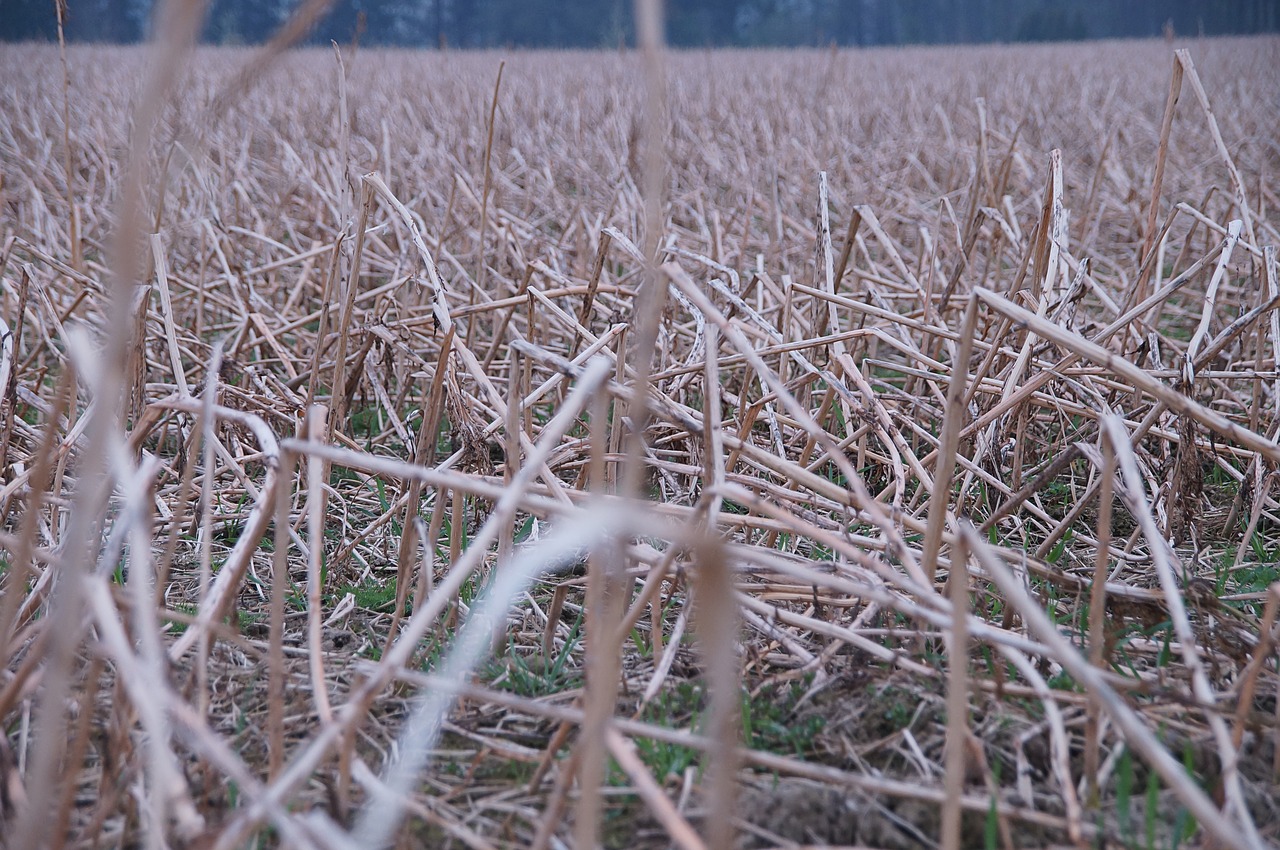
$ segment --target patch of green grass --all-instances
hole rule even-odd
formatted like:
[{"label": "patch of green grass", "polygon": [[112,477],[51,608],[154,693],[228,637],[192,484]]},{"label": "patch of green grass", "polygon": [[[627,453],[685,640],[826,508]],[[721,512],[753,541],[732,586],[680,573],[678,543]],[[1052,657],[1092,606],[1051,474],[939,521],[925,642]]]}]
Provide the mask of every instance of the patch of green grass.
[{"label": "patch of green grass", "polygon": [[[167,633],[174,636],[183,634],[188,629],[188,624],[177,620],[169,620],[167,623]],[[174,612],[181,613],[189,616],[195,618],[198,613],[198,606],[187,603],[177,603],[172,606]]]},{"label": "patch of green grass", "polygon": [[[700,683],[689,681],[679,681],[673,687],[665,689],[646,706],[642,715],[643,720],[668,728],[678,728],[689,725],[697,727],[704,708],[704,689]],[[646,738],[636,738],[637,752],[646,765],[660,781],[668,775],[681,775],[687,767],[696,762],[698,756],[696,750],[673,743]]]},{"label": "patch of green grass", "polygon": [[[446,511],[441,527],[441,540],[445,544],[437,548],[437,556],[444,558],[448,564],[449,547],[448,542],[452,540],[454,534],[451,511]],[[469,545],[469,537],[465,517],[458,532],[460,539],[460,551],[465,551]]]},{"label": "patch of green grass", "polygon": [[[1180,805],[1172,813],[1162,806],[1160,796],[1161,782],[1155,770],[1145,770],[1141,819],[1140,824],[1135,810],[1136,790],[1139,786],[1139,764],[1127,746],[1121,753],[1117,763],[1114,805],[1119,833],[1119,846],[1131,850],[1177,850],[1196,834],[1199,826],[1192,814]],[[1207,785],[1203,773],[1196,767],[1193,747],[1187,741],[1182,750],[1183,767],[1189,777],[1203,788]],[[1162,836],[1159,828],[1162,824],[1173,828]]]},{"label": "patch of green grass", "polygon": [[344,482],[356,482],[361,480],[360,476],[354,471],[348,468],[335,464],[331,466],[330,477],[330,485],[336,489]]},{"label": "patch of green grass", "polygon": [[1235,593],[1258,593],[1264,591],[1272,584],[1280,580],[1280,552],[1275,552],[1268,561],[1237,570],[1229,578],[1230,592]]},{"label": "patch of green grass", "polygon": [[1120,756],[1117,769],[1116,804],[1116,809],[1122,834],[1129,834],[1132,830],[1132,794],[1134,783],[1134,766],[1132,753],[1126,745]]},{"label": "patch of green grass", "polygon": [[382,417],[380,408],[376,405],[369,405],[350,413],[350,425],[352,436],[363,435],[367,446],[380,429]]},{"label": "patch of green grass", "polygon": [[419,655],[420,660],[419,669],[425,672],[430,673],[437,669],[440,661],[452,644],[453,634],[447,631],[443,634],[434,634],[425,640]]},{"label": "patch of green grass", "polygon": [[535,698],[548,696],[581,686],[583,682],[581,668],[572,663],[572,656],[576,647],[580,644],[583,614],[580,613],[560,651],[550,658],[539,655],[525,656],[514,653],[505,658],[492,659],[489,663],[486,676],[496,686],[521,696]]},{"label": "patch of green grass", "polygon": [[1153,771],[1147,771],[1146,805],[1144,814],[1146,846],[1147,850],[1155,850],[1156,838],[1156,827],[1160,785],[1158,775]]},{"label": "patch of green grass", "polygon": [[1229,465],[1236,473],[1243,473],[1239,465],[1233,458],[1218,458],[1210,466],[1207,482],[1215,487],[1222,488],[1232,496],[1239,490],[1239,480],[1228,472],[1225,465]]},{"label": "patch of green grass", "polygon": [[339,599],[348,592],[354,596],[357,605],[360,609],[389,613],[393,612],[397,589],[394,582],[380,583],[373,579],[361,585],[347,585],[340,589],[337,598]]},{"label": "patch of green grass", "polygon": [[912,721],[920,701],[916,694],[893,685],[879,686],[872,684],[867,686],[867,692],[873,699],[875,708],[873,710],[882,725],[895,732],[908,727]]},{"label": "patch of green grass", "polygon": [[751,748],[787,755],[804,756],[812,749],[814,740],[824,727],[824,718],[817,714],[797,715],[797,704],[807,689],[808,681],[807,679],[763,691],[755,699],[744,693],[741,708],[741,720],[744,742]]},{"label": "patch of green grass", "polygon": [[[238,541],[244,529],[244,523],[240,521],[229,520],[215,531],[215,540],[229,547],[234,546]],[[220,513],[224,515],[229,514],[240,516],[246,515],[249,498],[249,494],[245,491],[237,501],[233,510],[227,510],[225,502],[216,487],[214,491]],[[262,541],[258,541],[260,546]]]},{"label": "patch of green grass", "polygon": [[[998,798],[993,794],[985,817],[983,830],[984,840],[984,850],[995,850],[999,846],[999,833]],[[993,783],[998,789],[1001,783],[1002,763],[999,759],[992,763]]]},{"label": "patch of green grass", "polygon": [[896,370],[877,364],[871,369],[870,376],[887,385],[900,389],[905,383],[907,376],[904,372]]},{"label": "patch of green grass", "polygon": [[[1256,562],[1233,570],[1231,566],[1235,563],[1234,552],[1224,553],[1215,570],[1215,590],[1218,595],[1237,594],[1255,594],[1264,592],[1273,583],[1280,580],[1280,546],[1270,546],[1260,533],[1255,532],[1249,542],[1250,551]],[[1261,616],[1262,601],[1239,601],[1227,604],[1251,611],[1255,616]]]},{"label": "patch of green grass", "polygon": [[653,774],[661,780],[669,776],[681,776],[688,767],[696,763],[698,756],[697,750],[670,742],[647,738],[636,738],[636,746],[639,756]]},{"label": "patch of green grass", "polygon": [[513,542],[517,545],[525,542],[529,537],[533,530],[535,519],[533,516],[528,516],[521,524],[514,535]]},{"label": "patch of green grass", "polygon": [[1127,673],[1135,677],[1139,676],[1139,670],[1128,653],[1127,644],[1136,637],[1161,640],[1162,644],[1161,649],[1157,656],[1157,666],[1164,667],[1172,660],[1171,643],[1173,634],[1171,621],[1165,620],[1150,627],[1129,623],[1123,625],[1113,647],[1112,668],[1124,676],[1126,671],[1122,666],[1128,668]]},{"label": "patch of green grass", "polygon": [[1046,561],[1051,564],[1056,564],[1062,559],[1073,536],[1072,532],[1069,530],[1064,532],[1061,538],[1046,556]]},{"label": "patch of green grass", "polygon": [[[389,512],[391,508],[391,504],[386,493],[385,482],[380,478],[375,478],[373,481],[375,491],[378,497],[380,507],[383,514]],[[402,535],[403,527],[398,519],[393,519],[388,522],[391,534],[398,538]]]},{"label": "patch of green grass", "polygon": [[[751,749],[787,755],[803,756],[812,751],[815,739],[824,726],[824,719],[817,714],[797,714],[798,702],[807,688],[807,680],[766,688],[754,696],[746,690],[741,691],[739,719],[742,743]],[[691,728],[696,734],[703,731],[706,706],[705,687],[698,681],[682,681],[666,689],[645,707],[642,718],[648,722],[668,728]],[[636,741],[637,751],[648,768],[660,779],[669,775],[679,776],[690,766],[698,763],[701,758],[697,750],[674,743],[638,737]]]},{"label": "patch of green grass", "polygon": [[1051,677],[1046,683],[1051,690],[1067,692],[1078,692],[1083,693],[1085,689],[1068,673],[1064,671]]}]

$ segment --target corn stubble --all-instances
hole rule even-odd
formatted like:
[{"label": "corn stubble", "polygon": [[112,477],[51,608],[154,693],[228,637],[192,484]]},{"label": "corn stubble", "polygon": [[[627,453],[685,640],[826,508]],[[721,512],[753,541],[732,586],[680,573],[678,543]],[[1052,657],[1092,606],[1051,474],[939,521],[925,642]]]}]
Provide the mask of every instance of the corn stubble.
[{"label": "corn stubble", "polygon": [[14,847],[765,847],[1271,846],[1280,839],[1280,706],[1276,656],[1280,306],[1274,176],[1280,168],[1280,44],[1275,39],[972,49],[954,51],[433,54],[386,51],[190,51],[166,81],[137,49],[69,47],[64,88],[55,48],[17,45],[0,50],[0,276],[3,280],[3,575],[0,599],[0,842]]}]

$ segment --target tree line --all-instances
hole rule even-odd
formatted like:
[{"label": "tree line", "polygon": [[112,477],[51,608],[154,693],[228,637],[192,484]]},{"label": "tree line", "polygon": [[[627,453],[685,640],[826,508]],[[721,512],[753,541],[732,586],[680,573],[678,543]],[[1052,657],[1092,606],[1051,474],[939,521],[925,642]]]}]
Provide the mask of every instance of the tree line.
[{"label": "tree line", "polygon": [[[1148,37],[1164,34],[1169,27],[1180,36],[1280,32],[1280,5],[1274,0],[667,0],[667,42],[678,47],[731,46],[867,46],[897,44],[940,44]],[[535,47],[608,48],[633,44],[632,0],[338,0],[309,37],[309,41],[428,47]],[[147,38],[155,0],[66,0],[66,35],[72,41],[131,42]],[[227,44],[259,43],[269,37],[295,10],[301,0],[209,0],[202,37],[205,42]],[[55,0],[0,0],[0,40],[36,40],[56,38]]]}]

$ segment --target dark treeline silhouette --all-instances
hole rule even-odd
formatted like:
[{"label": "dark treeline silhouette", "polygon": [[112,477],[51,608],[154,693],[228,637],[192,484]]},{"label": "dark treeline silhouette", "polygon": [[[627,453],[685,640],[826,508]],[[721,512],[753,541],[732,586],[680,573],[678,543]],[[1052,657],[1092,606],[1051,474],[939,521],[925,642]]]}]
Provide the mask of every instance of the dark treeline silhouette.
[{"label": "dark treeline silhouette", "polygon": [[[1157,36],[1169,27],[1180,36],[1280,32],[1280,3],[1275,0],[668,0],[667,39],[676,47],[933,44],[1066,40]],[[614,47],[633,42],[632,0],[336,0],[331,12],[308,37],[312,43],[345,42],[410,46],[487,47]],[[67,38],[78,41],[127,42],[147,38],[154,0],[67,0]],[[203,37],[206,42],[231,44],[263,42],[293,11],[300,0],[210,0]],[[56,37],[55,0],[0,0],[0,40],[50,39]]]}]

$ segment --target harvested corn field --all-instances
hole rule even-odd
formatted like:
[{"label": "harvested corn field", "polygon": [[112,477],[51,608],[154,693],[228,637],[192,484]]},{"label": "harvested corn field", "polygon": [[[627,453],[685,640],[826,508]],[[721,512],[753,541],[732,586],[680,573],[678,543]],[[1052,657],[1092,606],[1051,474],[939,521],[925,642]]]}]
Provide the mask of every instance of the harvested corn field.
[{"label": "harvested corn field", "polygon": [[15,846],[619,848],[874,847],[1268,847],[1280,842],[1280,503],[1280,281],[1276,253],[1280,40],[1239,39],[1025,47],[767,52],[430,53],[365,50],[271,52],[9,45],[0,50],[0,272],[3,323],[0,842]]}]

